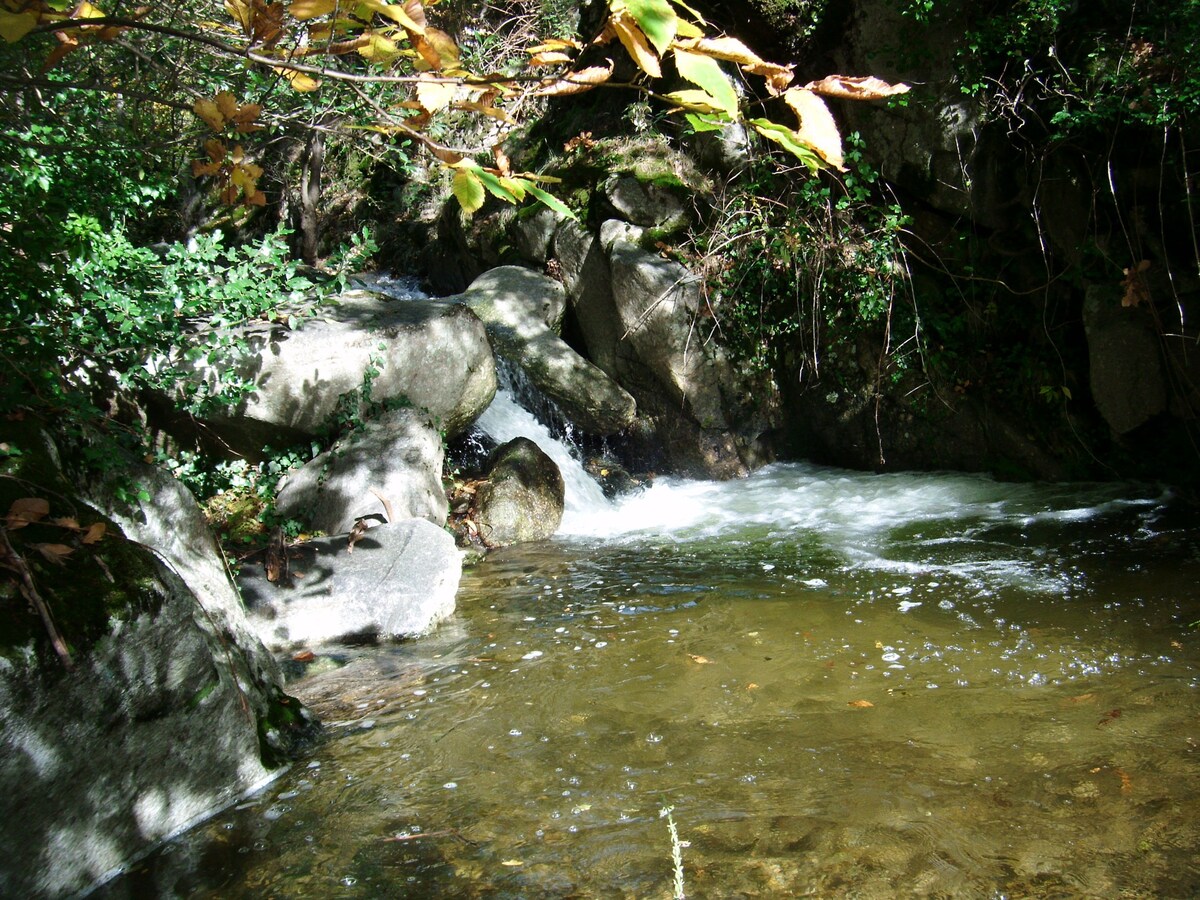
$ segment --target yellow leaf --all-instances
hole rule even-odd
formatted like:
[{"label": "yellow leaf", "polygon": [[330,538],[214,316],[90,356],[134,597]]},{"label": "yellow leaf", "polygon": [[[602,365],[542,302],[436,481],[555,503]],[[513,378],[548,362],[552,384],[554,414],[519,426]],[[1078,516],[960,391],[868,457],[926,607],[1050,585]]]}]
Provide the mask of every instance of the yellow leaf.
[{"label": "yellow leaf", "polygon": [[718,108],[736,119],[739,105],[737,93],[728,77],[714,58],[698,53],[677,49],[673,55],[680,76],[703,89],[715,102]]},{"label": "yellow leaf", "polygon": [[760,57],[739,40],[730,37],[714,38],[701,37],[693,39],[677,40],[675,44],[677,48],[701,54],[717,59],[734,62],[740,65],[756,65],[763,62]]},{"label": "yellow leaf", "polygon": [[805,89],[821,95],[853,100],[874,100],[909,92],[910,87],[902,83],[892,84],[873,76],[863,76],[857,77],[837,75],[832,75],[818,81],[811,82],[805,86]]},{"label": "yellow leaf", "polygon": [[79,20],[95,18],[103,18],[106,14],[93,4],[85,0],[73,10],[70,18],[74,20]]},{"label": "yellow leaf", "polygon": [[431,113],[438,112],[450,104],[456,93],[458,87],[454,83],[423,78],[417,83],[415,92],[417,100],[421,107]]},{"label": "yellow leaf", "polygon": [[38,522],[49,514],[49,502],[42,498],[20,498],[12,502],[6,518],[6,527],[12,530],[23,527],[29,524]]},{"label": "yellow leaf", "polygon": [[464,212],[470,215],[482,207],[486,195],[483,185],[472,170],[460,170],[455,174],[452,184],[452,191]]},{"label": "yellow leaf", "polygon": [[446,33],[435,28],[426,28],[422,34],[409,36],[413,46],[427,67],[439,71],[454,71],[460,67],[460,51],[452,37]]},{"label": "yellow leaf", "polygon": [[832,115],[821,97],[809,90],[792,88],[784,94],[784,100],[801,121],[797,133],[801,141],[811,147],[825,162],[841,171],[845,171],[840,132]]},{"label": "yellow leaf", "polygon": [[768,62],[742,67],[748,73],[763,77],[769,93],[773,96],[780,96],[788,87],[794,79],[793,65],[784,66]]},{"label": "yellow leaf", "polygon": [[523,861],[516,859],[510,859],[502,861],[501,865],[508,867],[519,867],[524,865]]},{"label": "yellow leaf", "polygon": [[227,91],[221,91],[214,98],[218,109],[223,117],[228,120],[232,120],[237,116],[239,109],[239,105],[235,97]]},{"label": "yellow leaf", "polygon": [[225,0],[224,5],[227,11],[241,26],[244,32],[248,34],[252,31],[254,16],[254,11],[251,5],[243,0]]},{"label": "yellow leaf", "polygon": [[211,162],[206,162],[202,160],[192,160],[191,169],[193,177],[215,176],[220,173],[221,167],[219,163]]},{"label": "yellow leaf", "polygon": [[364,58],[373,62],[385,64],[394,60],[400,55],[401,51],[395,42],[376,31],[370,31],[364,34],[365,41],[356,47],[357,52]]},{"label": "yellow leaf", "polygon": [[360,9],[365,9],[371,12],[378,13],[392,20],[411,33],[420,35],[425,33],[425,27],[413,19],[403,7],[388,3],[383,0],[364,0],[358,4]]},{"label": "yellow leaf", "polygon": [[535,67],[568,64],[572,61],[572,57],[565,53],[558,51],[544,51],[532,54],[529,61],[529,65]]},{"label": "yellow leaf", "polygon": [[0,9],[0,36],[10,44],[20,40],[38,25],[40,14],[36,11],[30,11],[15,13]]},{"label": "yellow leaf", "polygon": [[855,708],[873,708],[874,704],[868,700],[862,699],[849,701],[848,705]]},{"label": "yellow leaf", "polygon": [[699,665],[712,664],[712,661],[706,657],[701,655],[688,653],[689,659]]},{"label": "yellow leaf", "polygon": [[320,81],[305,73],[281,67],[274,67],[274,70],[288,80],[293,90],[303,93],[317,90],[322,85]]},{"label": "yellow leaf", "polygon": [[637,25],[622,16],[614,15],[610,21],[611,26],[620,41],[636,64],[648,75],[654,78],[662,78],[661,66],[658,58],[645,35]]},{"label": "yellow leaf", "polygon": [[290,14],[297,19],[303,21],[328,14],[334,11],[337,5],[337,0],[293,0],[289,7]]},{"label": "yellow leaf", "polygon": [[695,89],[672,92],[664,96],[680,107],[695,111],[710,113],[720,113],[725,111],[718,100],[703,90]]},{"label": "yellow leaf", "polygon": [[570,39],[554,38],[529,48],[525,51],[532,55],[547,52],[562,51],[570,49],[578,50],[583,48],[578,42]]},{"label": "yellow leaf", "polygon": [[200,118],[214,131],[222,131],[225,125],[225,119],[216,103],[208,99],[202,98],[195,101],[192,111]]}]

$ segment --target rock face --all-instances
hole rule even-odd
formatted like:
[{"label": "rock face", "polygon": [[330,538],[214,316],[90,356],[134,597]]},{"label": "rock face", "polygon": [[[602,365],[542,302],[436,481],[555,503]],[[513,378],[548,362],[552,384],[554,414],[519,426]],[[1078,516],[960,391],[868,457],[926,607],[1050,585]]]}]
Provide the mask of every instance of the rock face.
[{"label": "rock face", "polygon": [[421,636],[454,612],[462,559],[449,533],[423,519],[411,519],[370,528],[351,552],[347,536],[317,539],[294,549],[285,577],[276,585],[268,581],[260,568],[244,568],[239,580],[252,625],[268,646],[281,649],[344,640],[402,639]]},{"label": "rock face", "polygon": [[[348,291],[322,319],[309,320],[292,332],[277,327],[267,335],[249,336],[255,352],[239,365],[240,373],[257,384],[257,390],[232,414],[215,423],[234,446],[257,453],[265,443],[281,447],[330,427],[341,407],[400,404],[423,411],[450,436],[461,432],[488,406],[497,388],[494,361],[482,323],[465,306],[431,300],[398,302],[368,291]],[[213,379],[222,362],[201,371],[201,377]]]},{"label": "rock face", "polygon": [[[273,777],[270,769],[287,751],[287,724],[309,727],[304,708],[284,695],[274,661],[248,629],[241,606],[193,499],[168,476],[148,470],[133,473],[154,498],[126,516],[105,519],[83,499],[71,497],[72,514],[83,523],[107,521],[102,540],[77,547],[62,567],[51,569],[34,559],[24,541],[37,539],[34,525],[13,533],[13,545],[28,563],[34,581],[66,631],[75,665],[67,672],[51,654],[10,647],[0,659],[0,785],[8,812],[0,818],[0,839],[7,851],[0,867],[0,895],[16,897],[59,897],[83,890],[158,841],[211,814]],[[25,495],[64,498],[70,485],[43,470],[20,485]],[[79,619],[89,599],[102,604],[92,626],[84,628]],[[2,582],[6,606],[24,610],[24,600]],[[161,557],[142,546],[143,541],[160,544]],[[70,591],[82,584],[87,589],[77,598]],[[30,647],[44,639],[35,632]],[[6,510],[12,497],[0,498]]]},{"label": "rock face", "polygon": [[546,276],[515,266],[504,266],[485,272],[457,299],[468,306],[483,320],[497,352],[512,365],[523,370],[534,384],[560,407],[569,420],[586,432],[597,435],[608,435],[626,428],[633,422],[636,406],[634,398],[596,366],[584,359],[554,333],[562,319],[566,303],[562,285]]},{"label": "rock face", "polygon": [[542,540],[553,535],[561,523],[565,497],[565,487],[559,467],[532,441],[526,438],[516,438],[500,446],[493,455],[487,481],[478,488],[475,501],[475,516],[484,544],[493,547],[501,547],[523,542]]},{"label": "rock face", "polygon": [[1119,293],[1106,287],[1093,286],[1088,289],[1084,305],[1084,318],[1089,354],[1089,380],[1094,402],[1107,424],[1118,434],[1128,433],[1157,415],[1166,411],[1168,406],[1168,388],[1159,339],[1149,312],[1145,309],[1122,307]]},{"label": "rock face", "polygon": [[383,499],[387,500],[396,519],[423,518],[440,525],[447,517],[447,502],[440,478],[444,455],[441,438],[420,413],[401,408],[381,414],[287,477],[277,496],[276,508],[283,515],[301,520],[312,528],[330,534],[346,534],[360,517],[377,516],[386,521]]}]

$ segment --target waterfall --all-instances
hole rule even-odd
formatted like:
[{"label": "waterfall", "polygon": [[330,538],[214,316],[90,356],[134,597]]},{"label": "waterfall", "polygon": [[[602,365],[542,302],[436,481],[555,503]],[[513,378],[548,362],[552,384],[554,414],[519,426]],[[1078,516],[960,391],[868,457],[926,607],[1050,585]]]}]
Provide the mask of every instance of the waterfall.
[{"label": "waterfall", "polygon": [[526,409],[519,404],[510,388],[501,386],[492,403],[474,424],[479,430],[500,444],[518,437],[524,437],[533,441],[558,465],[565,484],[565,507],[560,533],[570,534],[588,530],[587,523],[595,515],[612,509],[612,505],[594,479],[588,474],[568,443],[554,435]]}]

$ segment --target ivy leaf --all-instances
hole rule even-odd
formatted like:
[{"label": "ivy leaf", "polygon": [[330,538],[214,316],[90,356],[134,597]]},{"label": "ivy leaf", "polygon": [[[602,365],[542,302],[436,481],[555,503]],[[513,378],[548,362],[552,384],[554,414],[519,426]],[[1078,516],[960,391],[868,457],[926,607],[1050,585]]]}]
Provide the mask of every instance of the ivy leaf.
[{"label": "ivy leaf", "polygon": [[472,170],[468,169],[461,169],[455,174],[452,184],[452,191],[464,212],[471,215],[482,207],[485,197],[484,187]]},{"label": "ivy leaf", "polygon": [[665,53],[676,36],[677,24],[677,15],[666,0],[626,0],[624,5],[660,56]]},{"label": "ivy leaf", "polygon": [[732,84],[716,60],[708,56],[677,49],[673,55],[680,76],[702,88],[715,102],[717,107],[736,119],[738,115],[739,102],[737,94]]}]

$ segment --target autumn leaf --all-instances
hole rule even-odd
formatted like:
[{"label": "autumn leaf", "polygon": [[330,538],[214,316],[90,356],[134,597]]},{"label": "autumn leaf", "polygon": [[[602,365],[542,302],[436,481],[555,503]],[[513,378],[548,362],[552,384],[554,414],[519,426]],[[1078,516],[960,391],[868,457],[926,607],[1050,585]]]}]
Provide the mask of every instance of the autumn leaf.
[{"label": "autumn leaf", "polygon": [[572,60],[571,56],[565,53],[558,51],[547,51],[543,52],[535,53],[530,56],[529,63],[530,67],[541,67],[545,66],[569,64]]},{"label": "autumn leaf", "polygon": [[36,543],[31,545],[48,561],[57,565],[63,565],[66,559],[74,552],[74,548],[69,546],[57,543]]},{"label": "autumn leaf", "polygon": [[831,75],[820,80],[808,83],[804,89],[821,95],[853,100],[875,100],[910,92],[910,87],[903,83],[892,84],[873,76],[853,76]]},{"label": "autumn leaf", "polygon": [[105,522],[96,522],[89,526],[80,538],[81,543],[85,545],[90,545],[98,542],[104,538],[107,527]]},{"label": "autumn leaf", "polygon": [[207,98],[201,98],[196,100],[193,106],[193,112],[201,119],[215,132],[220,132],[225,127],[225,119],[217,103]]},{"label": "autumn leaf", "polygon": [[293,0],[289,7],[289,13],[298,20],[303,21],[325,15],[334,11],[337,5],[337,0]]},{"label": "autumn leaf", "polygon": [[453,82],[435,80],[426,76],[422,76],[415,89],[416,98],[421,108],[431,113],[435,113],[447,107],[453,100],[457,91],[457,85]]},{"label": "autumn leaf", "polygon": [[458,46],[450,35],[435,28],[425,28],[421,34],[410,36],[412,45],[428,68],[438,71],[457,71],[460,67],[460,52]]},{"label": "autumn leaf", "polygon": [[36,11],[28,11],[15,13],[0,8],[0,35],[7,43],[15,43],[24,37],[38,25],[40,13]]},{"label": "autumn leaf", "polygon": [[634,23],[627,20],[622,16],[614,15],[610,21],[612,29],[634,62],[648,75],[653,78],[662,78],[662,72],[658,57],[642,30]]},{"label": "autumn leaf", "polygon": [[282,67],[273,67],[275,71],[288,80],[292,89],[298,92],[303,93],[311,92],[317,90],[321,85],[320,81],[305,73]]},{"label": "autumn leaf", "polygon": [[42,498],[21,498],[13,501],[6,517],[6,527],[11,530],[15,530],[37,522],[46,517],[50,512],[49,502]]},{"label": "autumn leaf", "polygon": [[699,665],[712,664],[713,661],[702,655],[689,653],[688,656],[691,661]]},{"label": "autumn leaf", "polygon": [[613,60],[605,60],[608,66],[594,66],[571,73],[555,81],[550,82],[534,93],[538,96],[562,96],[580,93],[590,90],[611,78],[613,71]]},{"label": "autumn leaf", "polygon": [[620,7],[626,8],[641,30],[653,45],[660,56],[665,53],[676,36],[678,17],[666,0],[616,0],[610,5],[615,14]]},{"label": "autumn leaf", "polygon": [[851,701],[849,701],[847,705],[854,708],[873,708],[874,704],[868,700],[862,699],[858,699]]},{"label": "autumn leaf", "polygon": [[784,100],[795,113],[801,122],[797,131],[800,141],[813,149],[825,162],[841,171],[845,171],[840,131],[831,113],[821,97],[811,91],[804,89],[790,89],[784,95]]}]

